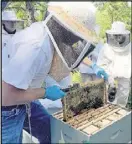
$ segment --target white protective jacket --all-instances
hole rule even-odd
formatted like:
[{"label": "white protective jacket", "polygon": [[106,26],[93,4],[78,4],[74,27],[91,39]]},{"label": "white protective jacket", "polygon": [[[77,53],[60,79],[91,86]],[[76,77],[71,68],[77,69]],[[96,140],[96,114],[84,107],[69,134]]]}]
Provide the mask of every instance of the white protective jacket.
[{"label": "white protective jacket", "polygon": [[130,44],[123,48],[111,47],[110,45],[106,44],[104,46],[101,50],[99,55],[97,63],[100,67],[104,68],[104,69],[108,74],[108,75],[118,81],[118,87],[115,101],[112,103],[125,107],[127,103],[129,92],[130,83],[131,73],[131,42]]},{"label": "white protective jacket", "polygon": [[8,34],[3,28],[2,26],[2,67],[4,67],[9,61],[10,54],[9,56],[10,50],[7,46],[8,41],[10,40],[13,35],[12,34]]},{"label": "white protective jacket", "polygon": [[10,58],[8,64],[2,68],[2,79],[6,82],[18,88],[25,89],[30,88],[28,87],[36,88],[40,88],[50,69],[52,61],[54,50],[52,44],[48,35],[42,23],[43,22],[36,22],[29,27],[21,31],[16,33],[8,43],[7,46],[10,50]]},{"label": "white protective jacket", "polygon": [[[7,46],[8,42],[9,40],[10,42],[10,40],[14,34],[9,34],[3,29],[3,25],[2,28],[2,67],[6,66],[8,63],[10,59],[10,54],[12,49],[11,48]],[[22,29],[18,29],[17,32],[23,29],[21,28]]]},{"label": "white protective jacket", "polygon": [[[53,45],[46,31],[42,22],[38,22],[34,23],[29,27],[21,31],[16,33],[10,40],[8,38],[7,48],[9,49],[8,53],[7,51],[2,52],[2,61],[3,63],[6,55],[7,57],[9,52],[10,57],[7,59],[6,64],[3,64],[2,71],[2,79],[6,82],[18,88],[25,89],[30,88],[28,87],[35,88],[39,88],[41,87],[43,82],[45,81],[46,83],[46,87],[54,85],[58,85],[62,88],[66,88],[70,84],[71,80],[69,76],[58,83],[50,77],[48,76],[51,66],[54,53],[54,50]],[[48,99],[44,99],[39,101],[43,102],[42,103],[46,108],[53,107],[62,108],[62,104],[60,99],[56,101],[46,100]]]}]

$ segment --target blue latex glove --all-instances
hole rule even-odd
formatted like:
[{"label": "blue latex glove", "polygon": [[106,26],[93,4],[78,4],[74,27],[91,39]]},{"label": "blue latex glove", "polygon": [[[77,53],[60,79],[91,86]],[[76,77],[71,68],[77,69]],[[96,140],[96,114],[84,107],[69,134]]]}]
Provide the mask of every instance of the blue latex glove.
[{"label": "blue latex glove", "polygon": [[102,78],[103,76],[104,80],[106,80],[107,82],[108,78],[108,74],[104,71],[105,70],[101,68],[94,63],[94,64],[91,65],[91,67],[97,76],[97,77]]},{"label": "blue latex glove", "polygon": [[45,93],[45,98],[46,98],[50,100],[54,101],[58,99],[62,98],[67,94],[63,92],[59,87],[54,85],[55,86],[48,87],[46,88]]}]

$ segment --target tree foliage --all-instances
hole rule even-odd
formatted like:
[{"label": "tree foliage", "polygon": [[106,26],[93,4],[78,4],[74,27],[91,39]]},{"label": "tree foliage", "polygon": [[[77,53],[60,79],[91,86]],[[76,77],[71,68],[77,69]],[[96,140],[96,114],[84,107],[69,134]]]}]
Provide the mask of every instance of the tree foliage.
[{"label": "tree foliage", "polygon": [[5,0],[7,1],[2,1],[1,4],[1,8],[3,11],[6,7],[9,1],[10,0]]},{"label": "tree foliage", "polygon": [[[131,30],[131,7],[129,7],[127,2],[117,2],[119,1],[112,2],[108,1],[110,2],[101,1],[103,2],[93,2],[93,4],[97,7],[96,20],[97,24],[100,25],[100,37],[104,39],[104,40],[106,39],[105,32],[106,30],[111,28],[111,23],[112,25],[113,21],[121,21],[125,23],[128,30]],[[25,20],[25,26],[29,26],[30,24],[34,22],[43,20],[44,18],[47,7],[47,2],[39,1],[9,1],[7,7],[6,5],[6,9],[11,9],[15,10],[16,14],[17,14],[18,18]],[[5,6],[3,2],[3,7]]]},{"label": "tree foliage", "polygon": [[101,30],[100,35],[104,40],[105,38],[105,32],[106,30],[111,28],[111,24],[115,21],[121,21],[125,23],[126,24],[126,28],[131,31],[131,8],[129,7],[127,2],[118,2],[114,1],[116,2],[96,2],[94,3],[97,8],[98,8],[96,16],[97,23],[101,26]]},{"label": "tree foliage", "polygon": [[9,2],[7,7],[5,8],[9,10],[14,10],[16,13],[18,18],[25,20],[25,27],[30,25],[30,24],[34,22],[43,20],[43,18],[44,18],[47,7],[47,3],[46,2],[32,1],[22,1],[14,2],[16,1],[12,2],[14,1],[10,2]]}]

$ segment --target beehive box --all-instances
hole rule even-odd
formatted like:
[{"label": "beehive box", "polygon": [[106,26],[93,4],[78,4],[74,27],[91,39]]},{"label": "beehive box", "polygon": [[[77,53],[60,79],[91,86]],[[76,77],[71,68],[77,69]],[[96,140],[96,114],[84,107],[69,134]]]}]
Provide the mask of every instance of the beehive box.
[{"label": "beehive box", "polygon": [[[51,137],[52,143],[128,143],[131,139],[131,111],[128,110],[115,105],[109,104],[107,103],[106,98],[106,90],[105,83],[103,80],[99,80],[94,82],[90,82],[84,86],[80,87],[76,87],[70,88],[70,91],[68,92],[66,97],[62,100],[63,102],[63,110],[59,112],[58,112],[51,117]],[[101,99],[101,104],[98,100],[99,99]],[[95,102],[97,97],[97,101],[99,104]],[[84,105],[79,105],[82,104]]]},{"label": "beehive box", "polygon": [[70,120],[72,118],[77,115],[81,113],[83,114],[84,112],[85,111],[92,108],[98,108],[102,106],[106,103],[106,85],[103,79],[98,79],[100,80],[92,81],[90,82],[82,86],[82,85],[75,88],[73,88],[68,91],[66,96],[62,99],[63,109],[63,120],[66,121]]},{"label": "beehive box", "polygon": [[51,117],[51,143],[127,143],[131,141],[131,111],[128,110],[115,105],[107,104],[97,109],[92,109],[84,111],[83,113],[76,116],[75,116],[67,122],[63,122],[63,112],[61,111],[55,114]]}]

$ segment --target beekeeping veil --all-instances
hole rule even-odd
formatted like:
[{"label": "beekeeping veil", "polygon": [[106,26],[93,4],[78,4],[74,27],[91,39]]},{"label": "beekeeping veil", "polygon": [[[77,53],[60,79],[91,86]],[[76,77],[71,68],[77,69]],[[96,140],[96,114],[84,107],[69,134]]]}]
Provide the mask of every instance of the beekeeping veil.
[{"label": "beekeeping veil", "polygon": [[117,21],[118,22],[114,22],[112,25],[112,26],[111,30],[107,30],[106,33],[107,41],[108,45],[110,45],[113,50],[119,52],[124,52],[129,49],[130,41],[130,31],[126,30],[125,28],[125,24],[123,22]]},{"label": "beekeeping veil", "polygon": [[99,27],[96,23],[96,7],[90,2],[75,2],[71,1],[73,2],[49,2],[48,5],[51,6],[57,7],[58,6],[60,7],[71,16],[76,20],[80,22],[87,28],[92,31],[96,32],[97,35],[99,32]]},{"label": "beekeeping veil", "polygon": [[[49,14],[45,20],[46,29],[53,44],[57,53],[57,54],[55,52],[55,55],[58,55],[62,62],[60,63],[62,64],[55,64],[58,65],[62,65],[56,69],[63,69],[65,66],[66,71],[71,71],[76,68],[89,53],[92,52],[95,47],[95,45],[97,41],[96,37],[91,31],[86,28],[80,23],[78,22],[70,16],[62,9],[59,7],[55,7],[49,6],[48,9]],[[57,63],[55,59],[53,62],[53,63]]]},{"label": "beekeeping veil", "polygon": [[24,20],[18,19],[15,12],[10,10],[6,10],[2,12],[2,23],[4,24],[6,21],[8,24],[8,26],[13,27],[18,31],[24,28]]}]

